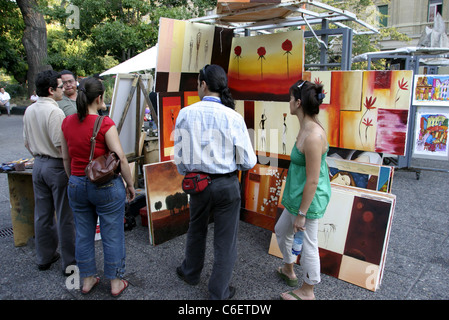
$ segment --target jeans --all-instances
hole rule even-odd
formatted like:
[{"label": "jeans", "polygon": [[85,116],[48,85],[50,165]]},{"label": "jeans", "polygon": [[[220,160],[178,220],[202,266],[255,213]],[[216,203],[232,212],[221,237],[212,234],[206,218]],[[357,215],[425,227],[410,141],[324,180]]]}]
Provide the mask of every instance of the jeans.
[{"label": "jeans", "polygon": [[97,219],[99,217],[100,225],[100,230],[104,254],[104,276],[108,279],[122,278],[125,271],[125,246],[124,221],[126,194],[125,187],[120,175],[109,182],[98,186],[89,181],[86,176],[72,176],[69,177],[68,194],[70,205],[74,214],[76,230],[76,249],[75,254],[78,267],[82,278],[95,275],[97,272],[95,258],[95,238]]}]

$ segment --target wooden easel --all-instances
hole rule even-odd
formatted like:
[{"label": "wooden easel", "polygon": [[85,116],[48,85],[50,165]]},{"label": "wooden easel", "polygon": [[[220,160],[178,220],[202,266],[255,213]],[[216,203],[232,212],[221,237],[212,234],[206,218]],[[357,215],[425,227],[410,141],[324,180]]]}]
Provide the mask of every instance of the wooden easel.
[{"label": "wooden easel", "polygon": [[[143,92],[144,98],[150,109],[152,118],[157,124],[157,115],[149,97],[149,93],[144,85],[141,74],[134,74],[130,91],[124,109],[117,127],[119,136],[124,123],[130,109],[132,100],[135,94],[137,93],[135,107],[137,111],[139,110],[141,103],[141,96]],[[135,187],[137,186],[138,176],[138,171],[139,167],[142,167],[142,158],[143,160],[142,152],[145,135],[146,134],[141,132],[145,108],[142,108],[141,112],[137,112],[136,111],[136,117],[135,121],[136,126],[135,137],[135,152],[133,156],[127,157],[129,164],[135,162],[139,164],[134,166]],[[147,87],[152,88],[152,77],[148,86]]]}]

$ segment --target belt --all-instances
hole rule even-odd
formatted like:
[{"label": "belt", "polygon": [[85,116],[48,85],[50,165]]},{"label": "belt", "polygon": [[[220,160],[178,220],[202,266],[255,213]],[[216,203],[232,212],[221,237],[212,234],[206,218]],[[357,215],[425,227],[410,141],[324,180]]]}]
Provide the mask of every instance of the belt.
[{"label": "belt", "polygon": [[233,172],[222,174],[208,174],[211,179],[212,180],[224,177],[231,177],[235,175],[237,175],[237,171],[233,171]]},{"label": "belt", "polygon": [[47,159],[51,159],[62,160],[62,158],[57,158],[46,155],[36,155],[33,157],[37,158],[36,157]]}]

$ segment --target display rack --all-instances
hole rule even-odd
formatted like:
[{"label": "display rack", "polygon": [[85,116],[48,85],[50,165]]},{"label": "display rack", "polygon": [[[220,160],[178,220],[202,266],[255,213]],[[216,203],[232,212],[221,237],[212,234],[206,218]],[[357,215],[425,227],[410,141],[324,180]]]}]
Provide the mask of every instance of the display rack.
[{"label": "display rack", "polygon": [[[191,22],[203,22],[234,29],[234,33],[249,36],[253,33],[270,33],[280,29],[292,27],[301,27],[305,29],[304,38],[315,37],[320,44],[320,63],[304,65],[307,69],[312,67],[326,70],[330,67],[338,67],[342,70],[351,70],[352,40],[354,34],[374,34],[379,32],[376,28],[357,18],[355,14],[346,10],[342,10],[326,4],[311,0],[299,1],[272,0],[252,2],[229,2],[225,0],[218,0],[216,14],[190,19]],[[327,53],[330,36],[342,36],[341,63],[329,63]],[[312,25],[321,24],[321,30],[313,30]],[[328,28],[332,24],[337,28]]]},{"label": "display rack", "polygon": [[[404,47],[395,50],[387,51],[365,53],[354,58],[352,62],[367,61],[367,69],[371,70],[372,61],[384,59],[388,61],[392,61],[399,62],[400,68],[404,70],[412,70],[414,75],[419,74],[419,67],[425,64],[422,62],[428,59],[442,59],[443,62],[449,54],[449,48],[408,47]],[[429,167],[415,167],[411,165],[413,142],[415,131],[416,115],[417,109],[412,100],[410,107],[410,115],[407,136],[406,151],[404,156],[398,156],[397,159],[393,158],[386,158],[386,164],[391,163],[397,166],[397,169],[407,171],[415,172],[417,181],[420,177],[421,171],[436,171],[449,173],[449,170]],[[433,62],[432,66],[436,66],[438,63]],[[414,87],[415,83],[411,83],[413,89]],[[413,77],[413,81],[415,81],[415,77]]]}]

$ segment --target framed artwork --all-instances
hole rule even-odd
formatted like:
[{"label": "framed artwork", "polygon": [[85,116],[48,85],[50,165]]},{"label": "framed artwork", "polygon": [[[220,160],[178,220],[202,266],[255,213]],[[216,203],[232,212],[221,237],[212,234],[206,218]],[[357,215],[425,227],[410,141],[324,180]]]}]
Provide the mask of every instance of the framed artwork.
[{"label": "framed artwork", "polygon": [[164,92],[158,93],[159,137],[159,143],[160,161],[168,161],[173,159],[174,149],[174,134],[176,119],[181,109],[199,101],[198,92],[184,91],[186,92]]},{"label": "framed artwork", "polygon": [[417,106],[449,106],[449,75],[415,75],[414,79],[413,104]]},{"label": "framed artwork", "polygon": [[327,157],[326,161],[328,165],[331,183],[367,189],[384,192],[391,192],[393,178],[394,168],[390,166],[358,162],[349,160],[339,159],[332,157]]},{"label": "framed artwork", "polygon": [[228,67],[231,43],[233,35],[233,30],[206,24],[165,18],[161,18],[160,23],[158,39],[158,59],[156,68],[155,87],[155,92],[169,92],[192,91],[197,90],[197,79],[199,70],[207,64],[213,63],[222,66],[226,72]]},{"label": "framed artwork", "polygon": [[[332,193],[330,202],[324,216],[319,222],[318,237],[321,272],[372,291],[376,291],[381,284],[395,204],[396,197],[391,194],[332,184]],[[282,258],[282,255],[278,247],[275,235],[273,233],[268,253]],[[296,264],[301,263],[299,255]]]},{"label": "framed artwork", "polygon": [[440,160],[448,160],[448,143],[447,139],[448,131],[449,107],[417,107],[417,111],[415,117],[415,127],[413,151],[412,157],[419,158],[426,158]]},{"label": "framed artwork", "polygon": [[228,85],[234,98],[240,100],[277,101],[289,101],[288,91],[290,86],[295,82],[302,77],[303,63],[303,30],[296,30],[294,31],[282,32],[268,35],[264,35],[245,37],[233,37],[231,53],[229,60],[228,79]]},{"label": "framed artwork", "polygon": [[280,211],[283,207],[281,203],[283,189],[288,170],[287,168],[277,167],[266,165],[256,164],[255,167],[245,172],[242,183],[243,187],[242,201],[243,205],[241,219],[246,222],[270,230],[274,230],[275,220]]},{"label": "framed artwork", "polygon": [[179,174],[174,161],[166,161],[162,162],[149,164],[143,166],[146,194],[149,235],[149,242],[153,245],[157,245],[174,238],[187,232],[190,218],[188,195],[183,192],[181,185],[184,176]]}]

